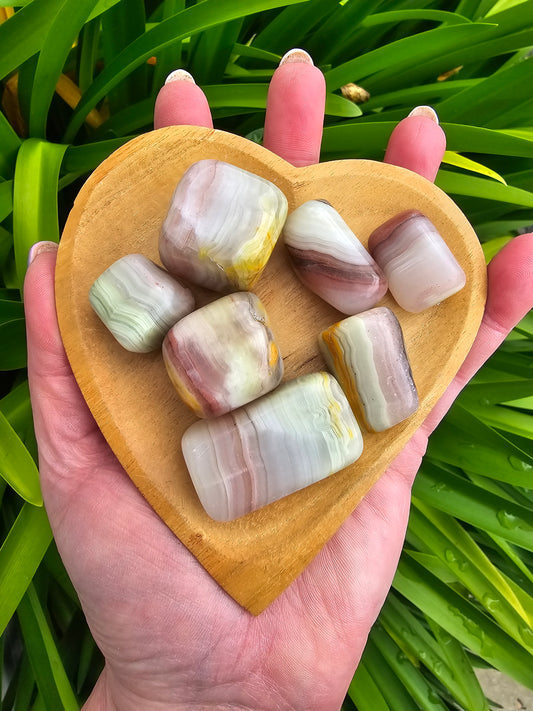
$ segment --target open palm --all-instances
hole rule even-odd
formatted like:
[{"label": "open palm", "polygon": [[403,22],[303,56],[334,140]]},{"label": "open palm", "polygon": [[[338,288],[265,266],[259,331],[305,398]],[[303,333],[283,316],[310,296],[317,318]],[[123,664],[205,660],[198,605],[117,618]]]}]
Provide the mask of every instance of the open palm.
[{"label": "open palm", "polygon": [[[421,428],[343,526],[296,581],[260,617],[252,617],[235,602],[213,580],[141,497],[112,453],[87,408],[70,369],[58,331],[54,300],[55,248],[47,243],[36,248],[25,281],[30,379],[44,500],[60,553],[79,596],[93,634],[106,659],[106,667],[85,709],[155,710],[162,709],[300,709],[325,711],[339,709],[367,637],[392,581],[407,524],[411,486],[430,434],[462,387],[533,304],[533,235],[514,239],[489,266],[489,299],[478,337],[456,379]],[[319,70],[295,54],[278,69],[272,81],[265,130],[265,146],[298,166],[318,161],[324,105],[324,83]],[[434,178],[444,149],[443,133],[431,116],[416,115],[404,120],[392,135],[385,159]],[[156,107],[155,126],[183,123],[211,126],[210,112],[201,90],[187,78],[180,77],[163,88]]]}]

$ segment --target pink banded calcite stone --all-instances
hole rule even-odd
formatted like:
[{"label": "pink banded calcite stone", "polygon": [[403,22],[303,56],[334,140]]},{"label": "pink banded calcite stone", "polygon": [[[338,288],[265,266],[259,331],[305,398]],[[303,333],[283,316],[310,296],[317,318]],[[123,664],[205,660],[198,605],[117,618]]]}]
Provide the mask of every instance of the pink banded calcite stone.
[{"label": "pink banded calcite stone", "polygon": [[278,385],[283,375],[283,362],[269,325],[264,306],[255,294],[248,292],[240,292],[223,297],[195,311],[177,323],[168,333],[163,343],[163,359],[171,381],[184,402],[200,417],[214,417],[222,415],[267,393]]},{"label": "pink banded calcite stone", "polygon": [[407,311],[416,313],[435,305],[462,289],[467,281],[464,272],[444,240],[431,221],[419,211],[411,210],[400,213],[376,229],[370,236],[368,246],[370,252],[387,276],[391,293],[399,305]]},{"label": "pink banded calcite stone", "polygon": [[159,250],[162,263],[172,274],[215,291],[243,291],[251,289],[264,269],[279,236],[288,211],[288,201],[282,191],[273,183],[253,173],[219,160],[205,159],[192,164],[185,172],[174,192],[167,215],[160,233]]},{"label": "pink banded calcite stone", "polygon": [[368,309],[376,305],[387,291],[387,280],[383,272],[339,214],[328,202],[321,200],[311,200],[301,205],[288,216],[283,229],[284,241],[290,255],[295,272],[305,286],[344,314],[354,314]]},{"label": "pink banded calcite stone", "polygon": [[241,408],[216,419],[199,421],[187,429],[182,438],[182,448],[186,464],[201,503],[210,517],[218,521],[228,521],[249,513],[318,481],[356,461],[362,453],[363,445],[361,432],[344,393],[334,378],[326,372],[306,375],[284,384],[273,392]]},{"label": "pink banded calcite stone", "polygon": [[394,426],[414,413],[418,407],[418,396],[405,348],[401,327],[394,313],[386,307],[378,307],[345,319],[321,333],[319,343],[328,366],[337,378],[348,398],[353,410],[370,431],[380,432]]}]

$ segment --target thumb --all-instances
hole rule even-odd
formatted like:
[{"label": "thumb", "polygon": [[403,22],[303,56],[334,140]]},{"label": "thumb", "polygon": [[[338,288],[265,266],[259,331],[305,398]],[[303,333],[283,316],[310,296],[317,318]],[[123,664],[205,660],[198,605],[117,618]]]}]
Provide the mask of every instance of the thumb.
[{"label": "thumb", "polygon": [[51,242],[39,242],[30,249],[29,264],[24,283],[24,298],[28,351],[28,376],[36,436],[39,448],[39,461],[43,494],[46,503],[47,493],[57,486],[77,488],[76,475],[80,465],[80,453],[103,452],[101,444],[105,442],[84,400],[73,374],[61,339],[55,307],[54,279],[58,245]]}]

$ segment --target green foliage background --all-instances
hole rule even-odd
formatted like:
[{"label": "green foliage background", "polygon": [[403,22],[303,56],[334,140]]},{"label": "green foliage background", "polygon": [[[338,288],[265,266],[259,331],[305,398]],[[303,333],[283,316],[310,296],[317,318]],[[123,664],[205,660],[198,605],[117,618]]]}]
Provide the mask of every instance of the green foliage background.
[{"label": "green foliage background", "polygon": [[[133,136],[150,129],[155,97],[168,72],[181,66],[191,71],[210,99],[216,126],[261,141],[268,82],[283,53],[295,45],[306,48],[326,75],[328,91],[322,159],[365,157],[381,160],[393,125],[416,105],[429,103],[436,108],[448,138],[448,151],[436,183],[458,203],[473,224],[489,259],[512,237],[533,227],[533,1],[525,0],[179,0],[1,0],[0,7],[0,69],[3,93],[0,133],[0,467],[1,532],[0,571],[1,690],[0,709],[8,711],[77,709],[89,693],[103,664],[53,542],[39,490],[35,443],[27,384],[24,321],[20,290],[29,248],[38,239],[57,239],[82,180],[112,151]],[[466,389],[433,436],[413,491],[412,513],[402,559],[390,593],[345,700],[344,710],[396,711],[458,709],[481,711],[489,707],[472,669],[491,665],[533,689],[533,316],[526,317]],[[342,96],[340,88],[353,81],[370,92],[370,100],[358,106]]]}]

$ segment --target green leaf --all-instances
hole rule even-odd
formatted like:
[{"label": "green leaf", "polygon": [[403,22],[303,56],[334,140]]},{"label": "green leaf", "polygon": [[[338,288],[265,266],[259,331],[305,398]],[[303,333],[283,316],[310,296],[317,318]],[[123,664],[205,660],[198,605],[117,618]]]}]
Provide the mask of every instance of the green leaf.
[{"label": "green leaf", "polygon": [[467,409],[473,406],[478,408],[483,406],[512,401],[522,397],[533,395],[533,379],[526,380],[521,379],[519,380],[506,380],[495,382],[485,382],[481,384],[469,384],[461,394],[457,401]]},{"label": "green leaf", "polygon": [[[182,52],[183,48],[183,44],[180,40],[169,46],[164,48],[159,51],[156,56],[156,64],[152,84],[152,92],[155,96],[163,85],[167,76],[174,70],[183,66]],[[162,19],[163,21],[184,10],[186,5],[185,0],[163,0],[162,7]]]},{"label": "green leaf", "polygon": [[490,17],[498,13],[522,4],[528,0],[497,0],[487,13],[486,12],[485,17]]},{"label": "green leaf", "polygon": [[9,622],[42,560],[45,553],[52,540],[52,534],[45,510],[26,503],[22,508],[16,520],[5,539],[0,551],[0,631],[3,632]]},{"label": "green leaf", "polygon": [[[395,73],[416,65],[421,65],[436,57],[440,58],[453,48],[469,45],[489,35],[492,25],[477,23],[465,23],[465,24],[439,28],[420,33],[411,37],[406,37],[361,55],[332,69],[325,73],[328,89],[333,90],[339,88],[348,82],[360,80],[385,69],[390,73]],[[376,90],[375,85],[370,82],[370,91]]]},{"label": "green leaf", "polygon": [[[145,10],[143,0],[128,0],[128,2],[121,2],[115,5],[101,17],[103,56],[105,66],[109,65],[129,45],[145,34]],[[147,83],[147,65],[143,63],[113,88],[108,97],[111,112],[135,102],[144,97],[146,93]]]},{"label": "green leaf", "polygon": [[51,630],[34,586],[30,584],[27,591],[18,608],[18,616],[30,662],[46,711],[54,711],[58,709],[65,711],[79,711],[79,705],[67,676]]},{"label": "green leaf", "polygon": [[530,99],[529,86],[533,79],[533,61],[527,59],[506,69],[493,74],[483,80],[448,98],[439,104],[438,111],[440,119],[445,122],[486,125],[496,118],[496,128],[502,115],[510,108],[514,109],[526,100]]},{"label": "green leaf", "polygon": [[[491,427],[495,427],[500,430],[531,439],[533,438],[533,417],[529,414],[516,411],[506,407],[502,407],[497,406],[485,406],[478,408],[471,407],[472,414],[474,414],[485,424]],[[526,472],[530,472],[530,464],[519,455],[510,460],[511,466],[521,474],[521,480]]]},{"label": "green leaf", "polygon": [[242,17],[238,19],[212,27],[195,36],[191,42],[188,65],[191,72],[195,79],[202,87],[207,84],[216,84],[222,80],[235,43],[239,37],[243,22]]},{"label": "green leaf", "polygon": [[27,361],[25,319],[15,319],[0,324],[0,343],[5,344],[9,344],[9,346],[0,348],[0,371],[8,371],[26,367]]},{"label": "green leaf", "polygon": [[0,411],[5,417],[18,436],[23,442],[35,461],[37,461],[37,452],[34,446],[35,441],[32,411],[27,378],[21,382],[10,390],[0,401]]},{"label": "green leaf", "polygon": [[364,660],[360,661],[348,690],[348,696],[353,700],[357,707],[358,711],[391,711],[376,683],[374,681],[368,671]]},{"label": "green leaf", "polygon": [[432,620],[428,618],[428,623],[435,637],[439,644],[443,654],[468,698],[474,709],[483,709],[488,708],[487,700],[476,676],[475,672],[464,648],[455,638],[448,634],[445,630]]},{"label": "green leaf", "polygon": [[0,299],[0,323],[20,318],[24,318],[24,310],[22,302],[18,301],[10,300],[4,300]]},{"label": "green leaf", "polygon": [[504,178],[495,171],[480,163],[452,151],[445,151],[442,161],[443,163],[454,166],[492,178],[506,185],[507,184]]},{"label": "green leaf", "polygon": [[93,20],[120,2],[122,0],[99,0],[86,21],[89,22]]},{"label": "green leaf", "polygon": [[64,0],[34,0],[29,4],[18,11],[7,21],[0,25],[0,46],[3,50],[0,54],[0,78],[3,78],[11,72],[15,70],[28,59],[41,50],[51,25]]},{"label": "green leaf", "polygon": [[94,5],[94,0],[63,0],[61,7],[56,11],[42,46],[36,69],[31,97],[29,121],[29,132],[31,136],[44,138],[46,134],[46,128],[48,113],[54,94],[56,85],[72,45]]},{"label": "green leaf", "polygon": [[380,621],[393,637],[401,640],[409,655],[418,660],[421,664],[425,665],[468,711],[489,711],[487,702],[472,670],[465,667],[463,658],[458,662],[457,654],[445,657],[445,650],[432,636],[424,626],[394,594],[390,594],[380,616]]},{"label": "green leaf", "polygon": [[396,24],[403,21],[418,20],[427,20],[439,22],[450,25],[464,24],[471,22],[468,18],[457,13],[440,10],[421,8],[419,9],[391,11],[383,12],[370,15],[361,20],[360,25],[361,28],[367,28],[377,26],[383,24]]},{"label": "green leaf", "polygon": [[[68,146],[64,156],[62,166],[65,172],[80,173],[88,172],[93,170],[112,153],[126,143],[133,136],[128,136],[123,138],[117,138],[76,146]],[[149,99],[150,104],[153,105],[153,100]],[[136,110],[138,111],[138,104]]]},{"label": "green leaf", "polygon": [[446,417],[430,439],[427,454],[432,458],[496,479],[516,485],[527,486],[531,483],[531,472],[533,468],[533,458],[479,419],[474,412],[467,410],[456,402]]},{"label": "green leaf", "polygon": [[38,506],[42,506],[42,499],[39,482],[38,470],[33,459],[20,439],[4,415],[0,411],[0,474],[11,487],[24,499],[28,502]]},{"label": "green leaf", "polygon": [[533,193],[525,190],[508,185],[504,185],[481,178],[440,170],[436,180],[436,184],[447,193],[460,195],[464,195],[502,202],[525,207],[533,207]]},{"label": "green leaf", "polygon": [[42,240],[59,241],[59,234],[57,200],[58,177],[61,164],[67,146],[49,143],[38,139],[27,139],[18,152],[15,174],[13,204],[13,228],[16,266],[19,283],[22,287],[29,250],[34,243]]},{"label": "green leaf", "polygon": [[339,3],[334,12],[329,15],[325,21],[316,27],[312,35],[308,40],[307,45],[312,55],[318,57],[321,64],[338,64],[338,56],[343,56],[347,43],[349,47],[349,55],[353,57],[353,39],[354,31],[363,19],[381,4],[381,0],[359,0],[355,2]]},{"label": "green leaf", "polygon": [[[473,31],[475,27],[483,27],[479,22],[474,24],[470,41],[451,41],[441,55],[427,56],[424,62],[406,62],[404,66],[397,66],[392,57],[390,66],[385,68],[372,79],[372,91],[387,91],[407,84],[411,85],[439,75],[443,69],[443,58],[446,62],[445,67],[450,69],[461,65],[465,66],[472,62],[478,64],[488,59],[530,46],[533,42],[533,5],[529,2],[524,5],[501,12],[490,17],[488,21],[494,24],[490,28],[486,23],[487,33]],[[452,27],[440,30],[451,30],[456,29]],[[457,10],[461,12],[460,5]]]},{"label": "green leaf", "polygon": [[202,3],[191,7],[163,21],[127,46],[100,74],[82,98],[73,115],[65,136],[65,142],[70,143],[81,126],[88,112],[115,86],[138,66],[161,49],[220,23],[245,16],[249,14],[285,5],[298,3],[305,0],[206,0]]},{"label": "green leaf", "polygon": [[487,265],[495,255],[509,242],[513,239],[511,236],[505,236],[494,239],[488,241],[483,244],[482,247],[485,258]]},{"label": "green leaf", "polygon": [[459,519],[528,550],[533,551],[533,527],[532,514],[529,508],[513,503],[502,497],[498,496],[435,464],[425,461],[417,475],[413,489],[413,495],[425,503],[454,516]]},{"label": "green leaf", "polygon": [[[458,579],[498,622],[504,630],[520,644],[524,644],[525,628],[532,628],[533,623],[502,575],[472,538],[454,518],[425,505],[417,501],[411,513],[410,527],[427,548],[439,556],[444,563],[449,566]],[[533,640],[533,628],[530,636]]]},{"label": "green leaf", "polygon": [[532,655],[506,634],[487,616],[453,590],[449,588],[415,562],[404,556],[401,560],[392,586],[408,599],[423,612],[474,653],[507,675],[529,688],[533,686],[531,671]]},{"label": "green leaf", "polygon": [[292,47],[304,45],[308,43],[303,41],[314,28],[321,26],[329,15],[338,8],[339,0],[310,0],[304,5],[286,7],[272,20],[256,34],[252,45],[275,52],[281,56]]},{"label": "green leaf", "polygon": [[[363,119],[357,122],[349,122],[324,128],[322,146],[323,154],[334,154],[346,157],[383,157],[389,137],[396,125],[396,121],[368,122]],[[447,136],[448,149],[452,151],[492,154],[510,156],[533,157],[533,140],[511,135],[507,132],[475,127],[450,124],[441,124]],[[488,182],[478,179],[484,189]],[[477,189],[477,193],[484,195],[483,190]]]},{"label": "green leaf", "polygon": [[[377,686],[380,690],[386,702],[393,711],[418,711],[419,708],[379,650],[373,641],[373,630],[371,632],[365,648],[362,659],[370,675]],[[357,678],[353,683],[357,685]]]},{"label": "green leaf", "polygon": [[381,626],[375,626],[372,631],[372,640],[393,671],[417,704],[417,708],[426,711],[445,711],[446,709],[439,697],[434,693],[432,688],[424,676],[414,664],[410,661],[405,653]]},{"label": "green leaf", "polygon": [[431,103],[436,104],[443,98],[456,93],[480,81],[479,79],[468,79],[462,80],[446,81],[417,85],[400,89],[385,93],[380,93],[371,97],[365,104],[365,114],[369,111],[378,108],[399,105],[415,107],[414,106]]},{"label": "green leaf", "polygon": [[[34,696],[35,683],[28,657],[25,652],[20,663],[17,676],[13,680],[13,686],[14,700],[13,711],[33,711],[32,704],[32,700]],[[7,708],[11,708],[8,704],[7,698],[5,699]]]},{"label": "green leaf", "polygon": [[0,183],[0,222],[4,220],[11,213],[13,209],[13,180],[6,180]]},{"label": "green leaf", "polygon": [[533,157],[533,140],[522,136],[516,136],[508,130],[494,130],[476,126],[469,126],[442,122],[442,127],[446,134],[449,149],[460,152],[499,154],[509,156]]},{"label": "green leaf", "polygon": [[281,59],[281,55],[261,49],[253,45],[245,45],[236,42],[233,49],[234,54],[240,57],[254,58],[278,65]]},{"label": "green leaf", "polygon": [[87,90],[93,80],[97,60],[98,46],[100,35],[100,19],[95,19],[86,23],[82,30],[80,39],[81,49],[79,55],[78,80],[79,88],[82,94]]},{"label": "green leaf", "polygon": [[20,140],[2,112],[0,110],[0,145],[2,148],[0,151],[0,176],[7,178],[11,177],[14,169],[16,154],[21,144]]}]

